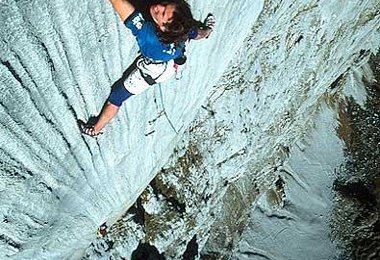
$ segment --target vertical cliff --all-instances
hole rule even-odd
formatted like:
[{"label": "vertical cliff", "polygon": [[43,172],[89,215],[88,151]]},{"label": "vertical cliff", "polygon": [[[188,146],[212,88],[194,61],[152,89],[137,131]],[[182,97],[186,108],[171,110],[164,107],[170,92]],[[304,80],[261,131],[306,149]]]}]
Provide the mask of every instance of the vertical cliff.
[{"label": "vertical cliff", "polygon": [[[210,12],[215,12],[219,17],[219,32],[209,40],[188,47],[189,62],[182,81],[174,81],[162,86],[162,91],[156,88],[130,100],[123,108],[102,137],[97,140],[84,137],[78,132],[77,121],[98,113],[110,90],[111,85],[119,78],[137,54],[137,47],[134,39],[121,23],[108,1],[1,1],[1,24],[0,28],[1,60],[1,195],[1,212],[3,223],[1,227],[1,255],[35,259],[69,256],[87,246],[98,226],[105,220],[115,219],[131,206],[170,155],[180,135],[173,131],[163,113],[169,115],[178,132],[182,132],[193,118],[212,87],[226,68],[254,22],[254,14],[260,12],[260,2],[254,3],[232,2],[221,5],[216,1],[201,2],[191,1],[195,17],[202,19]],[[223,49],[223,60],[219,55]]]},{"label": "vertical cliff", "polygon": [[[190,252],[192,248],[204,249],[204,256],[231,249],[246,223],[247,207],[278,178],[276,173],[293,144],[309,131],[321,100],[339,78],[348,75],[379,47],[379,2],[374,0],[344,2],[311,0],[307,1],[190,1],[196,18],[202,19],[211,11],[217,18],[216,31],[209,39],[190,43],[187,53],[189,60],[181,80],[171,80],[127,101],[100,139],[92,139],[79,134],[77,122],[99,112],[114,83],[137,55],[138,49],[132,36],[124,27],[107,0],[89,1],[38,0],[28,1],[2,0],[0,4],[0,128],[0,204],[0,256],[18,259],[53,259],[107,256],[129,257],[139,244],[152,244],[167,257],[175,259]],[[105,221],[113,225],[110,229],[110,237],[104,240],[95,240],[96,228]],[[137,201],[133,209],[127,211]]]}]

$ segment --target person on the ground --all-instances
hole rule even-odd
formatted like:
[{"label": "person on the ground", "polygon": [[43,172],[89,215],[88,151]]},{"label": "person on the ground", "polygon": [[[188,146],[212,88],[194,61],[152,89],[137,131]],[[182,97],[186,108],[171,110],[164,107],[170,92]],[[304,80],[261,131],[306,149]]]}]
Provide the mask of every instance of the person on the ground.
[{"label": "person on the ground", "polygon": [[97,136],[116,114],[124,101],[133,95],[141,93],[156,83],[162,82],[174,75],[178,65],[182,65],[186,61],[186,57],[184,54],[186,42],[192,39],[196,40],[208,37],[212,31],[215,23],[214,17],[210,14],[206,18],[204,23],[195,20],[192,15],[189,4],[184,0],[151,0],[149,6],[149,17],[143,17],[142,13],[136,10],[132,4],[126,0],[109,0],[126,26],[136,38],[141,53],[131,66],[132,70],[127,75],[112,91],[101,112],[94,123],[81,124],[81,129],[82,133],[92,136]]}]

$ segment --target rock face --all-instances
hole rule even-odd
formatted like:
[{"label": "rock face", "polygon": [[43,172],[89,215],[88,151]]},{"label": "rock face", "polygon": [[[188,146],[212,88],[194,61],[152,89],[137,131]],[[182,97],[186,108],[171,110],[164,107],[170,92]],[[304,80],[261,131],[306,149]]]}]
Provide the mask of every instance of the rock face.
[{"label": "rock face", "polygon": [[283,166],[277,170],[278,179],[266,192],[262,192],[249,213],[250,217],[247,226],[244,230],[233,258],[242,260],[255,259],[307,259],[339,259],[339,252],[331,239],[331,233],[329,225],[330,214],[333,209],[334,196],[331,188],[336,177],[340,165],[344,162],[343,151],[343,143],[338,137],[335,130],[338,125],[337,117],[338,113],[333,108],[323,105],[320,112],[314,117],[315,127],[308,136],[304,137],[302,141],[297,142],[289,152],[289,158],[285,160]]},{"label": "rock face", "polygon": [[[196,18],[203,19],[209,11],[214,13],[218,22],[215,32],[209,39],[190,43],[187,53],[189,60],[181,80],[171,80],[127,101],[100,138],[93,139],[80,135],[76,122],[99,112],[114,83],[138,54],[135,41],[119,20],[108,1],[42,1],[10,1],[0,1],[0,128],[0,204],[0,258],[27,259],[129,258],[150,253],[170,259],[193,259],[200,256],[204,259],[222,259],[231,256],[246,225],[251,205],[261,195],[272,189],[274,203],[281,204],[283,185],[277,174],[294,143],[308,132],[325,93],[335,91],[339,79],[352,75],[354,69],[367,61],[370,53],[378,50],[380,34],[379,2],[375,0],[342,2],[334,1],[190,1]],[[96,240],[96,229],[106,221],[110,227],[107,238]]]},{"label": "rock face", "polygon": [[370,64],[373,74],[374,81],[365,81],[366,86],[367,98],[362,106],[350,97],[340,104],[340,124],[338,129],[341,136],[345,143],[345,152],[346,161],[340,168],[333,187],[336,194],[334,202],[334,209],[331,222],[332,232],[335,239],[342,241],[343,247],[348,259],[376,259],[380,258],[380,127],[380,88],[379,84],[380,80],[380,53],[375,56],[371,57]]}]

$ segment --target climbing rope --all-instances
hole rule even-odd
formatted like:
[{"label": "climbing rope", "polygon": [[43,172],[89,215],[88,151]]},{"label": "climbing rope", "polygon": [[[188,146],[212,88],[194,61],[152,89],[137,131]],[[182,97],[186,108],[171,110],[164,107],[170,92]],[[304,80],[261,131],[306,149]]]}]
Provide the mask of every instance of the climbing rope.
[{"label": "climbing rope", "polygon": [[163,110],[165,116],[174,132],[177,134],[178,134],[178,132],[174,126],[167,113],[164,105],[162,90],[161,85],[159,82],[158,84],[160,95],[161,103]]}]

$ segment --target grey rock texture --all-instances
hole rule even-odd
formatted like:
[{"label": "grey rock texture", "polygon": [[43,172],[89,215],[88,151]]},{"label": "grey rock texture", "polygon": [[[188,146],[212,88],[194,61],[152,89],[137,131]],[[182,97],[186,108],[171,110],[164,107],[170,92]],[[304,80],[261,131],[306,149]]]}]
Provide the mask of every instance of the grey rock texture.
[{"label": "grey rock texture", "polygon": [[[23,259],[50,259],[56,257],[77,257],[89,245],[98,226],[106,220],[115,220],[129,208],[169,157],[179,136],[174,132],[163,115],[165,102],[165,110],[178,130],[182,131],[191,121],[210,90],[225,69],[254,22],[249,19],[255,11],[255,5],[244,3],[230,3],[222,8],[216,1],[200,2],[190,2],[194,7],[194,15],[199,19],[204,18],[210,10],[220,16],[220,30],[211,39],[189,47],[188,54],[191,58],[181,83],[174,81],[162,87],[162,97],[156,88],[128,102],[100,139],[94,140],[80,135],[77,125],[77,119],[86,120],[90,115],[97,114],[108,95],[111,87],[137,55],[137,46],[133,37],[124,27],[107,0],[94,1],[1,1],[0,49],[1,99],[1,213],[4,223],[1,227],[1,255]],[[219,53],[223,46],[228,46],[221,63]],[[246,26],[242,27],[240,19],[234,19],[237,9]],[[228,32],[240,27],[232,38]],[[145,135],[155,130],[153,135]]]},{"label": "grey rock texture", "polygon": [[[129,100],[99,139],[93,139],[80,135],[76,121],[98,113],[112,86],[137,55],[137,47],[132,36],[124,27],[107,0],[89,1],[21,1],[1,0],[0,5],[0,195],[0,254],[1,258],[28,259],[128,258],[141,242],[149,243],[169,259],[179,259],[183,256],[225,258],[231,255],[246,224],[251,204],[278,180],[276,171],[281,168],[290,148],[309,131],[324,95],[341,75],[351,75],[353,69],[366,62],[370,53],[378,51],[380,35],[379,2],[374,0],[340,1],[190,1],[196,18],[203,19],[209,11],[214,13],[218,22],[214,34],[207,40],[190,44],[188,50],[189,62],[181,80],[167,82]],[[109,238],[96,240],[96,229],[106,220],[110,227]]]},{"label": "grey rock texture", "polygon": [[289,158],[285,160],[283,166],[276,171],[278,179],[266,192],[262,192],[251,208],[250,217],[247,226],[244,230],[233,258],[242,260],[255,259],[311,259],[339,259],[340,253],[336,246],[336,241],[332,241],[329,225],[330,214],[333,209],[334,193],[332,189],[333,183],[337,176],[337,171],[344,160],[343,153],[343,143],[336,134],[338,112],[324,104],[318,114],[314,118],[315,126],[308,135],[294,145],[289,153]]},{"label": "grey rock texture", "polygon": [[345,143],[345,161],[339,169],[337,178],[334,183],[334,188],[336,195],[334,202],[334,210],[332,214],[331,226],[334,237],[342,242],[346,257],[345,259],[376,259],[380,258],[380,126],[380,88],[379,84],[380,80],[380,52],[376,56],[372,56],[369,63],[372,70],[374,72],[373,77],[374,81],[363,81],[366,85],[367,98],[362,106],[356,103],[354,99],[348,98],[340,103],[340,122],[338,130]]}]

